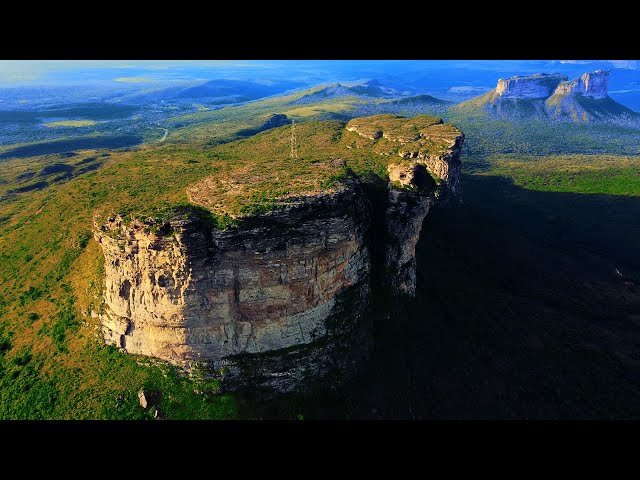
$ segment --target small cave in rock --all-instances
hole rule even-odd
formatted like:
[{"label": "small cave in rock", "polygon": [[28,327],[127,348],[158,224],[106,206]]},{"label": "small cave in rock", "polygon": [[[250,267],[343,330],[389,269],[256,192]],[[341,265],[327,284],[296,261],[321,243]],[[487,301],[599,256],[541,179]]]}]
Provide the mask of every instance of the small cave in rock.
[{"label": "small cave in rock", "polygon": [[133,330],[135,329],[135,325],[133,322],[129,321],[126,328],[125,333],[124,335],[128,336],[132,334]]},{"label": "small cave in rock", "polygon": [[119,292],[120,297],[125,298],[129,298],[130,294],[131,284],[129,280],[124,280],[124,281],[121,286]]},{"label": "small cave in rock", "polygon": [[425,167],[423,165],[419,165],[415,167],[413,183],[415,184],[415,186],[422,190],[433,190],[437,186],[436,183]]}]

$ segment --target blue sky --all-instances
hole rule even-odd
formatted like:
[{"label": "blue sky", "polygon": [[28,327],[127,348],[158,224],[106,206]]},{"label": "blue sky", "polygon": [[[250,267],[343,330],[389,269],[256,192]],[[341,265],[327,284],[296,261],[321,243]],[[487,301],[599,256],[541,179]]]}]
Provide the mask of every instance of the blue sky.
[{"label": "blue sky", "polygon": [[573,67],[587,68],[591,65],[607,65],[611,67],[640,69],[640,61],[608,61],[568,60],[544,61],[491,60],[381,61],[345,61],[228,60],[24,60],[0,61],[0,86],[18,86],[44,84],[113,83],[160,83],[218,78],[243,78],[247,77],[305,79],[311,81],[325,78],[330,81],[343,77],[355,78],[394,74],[406,71],[430,69],[443,71],[476,69],[486,71],[504,72],[519,71],[523,73],[534,72],[538,68],[564,70]]}]

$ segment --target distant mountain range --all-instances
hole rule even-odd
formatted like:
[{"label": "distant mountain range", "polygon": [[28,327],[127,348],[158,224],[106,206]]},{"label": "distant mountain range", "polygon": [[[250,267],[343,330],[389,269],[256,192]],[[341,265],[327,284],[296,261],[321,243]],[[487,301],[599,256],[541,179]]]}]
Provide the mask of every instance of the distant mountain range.
[{"label": "distant mountain range", "polygon": [[151,89],[123,96],[118,100],[124,103],[139,104],[161,101],[187,101],[191,100],[198,101],[205,101],[209,105],[221,105],[239,103],[279,94],[292,89],[298,88],[304,84],[294,81],[272,81],[266,82],[254,80],[215,79],[197,85],[185,86],[176,86]]},{"label": "distant mountain range", "polygon": [[382,113],[395,113],[406,107],[427,109],[440,115],[449,113],[467,116],[489,116],[514,120],[536,118],[544,120],[577,123],[612,121],[640,121],[640,114],[617,102],[608,95],[609,71],[603,70],[585,73],[570,81],[566,75],[540,73],[527,76],[515,76],[498,80],[496,88],[479,96],[457,104],[428,95],[417,95],[409,96],[376,80],[370,80],[355,84],[344,84],[338,83],[312,88],[291,104],[307,105],[355,97],[366,103],[358,110],[358,114]]},{"label": "distant mountain range", "polygon": [[312,89],[309,93],[297,100],[296,103],[303,104],[313,103],[332,98],[351,96],[377,98],[396,98],[403,94],[397,90],[383,85],[380,81],[373,79],[362,83],[350,84],[345,84],[337,83]]},{"label": "distant mountain range", "polygon": [[[432,115],[463,125],[466,119],[500,118],[527,121],[533,118],[549,122],[588,123],[614,122],[620,125],[640,128],[640,114],[627,107],[635,105],[624,100],[624,105],[616,101],[619,90],[613,90],[614,99],[609,96],[609,85],[623,84],[632,91],[636,82],[629,72],[637,75],[636,71],[616,69],[612,71],[602,70],[579,74],[572,81],[564,73],[520,75],[499,79],[495,88],[470,100],[469,95],[483,91],[469,84],[457,87],[457,98],[432,96],[433,87],[407,88],[390,78],[370,78],[347,82],[326,83],[310,87],[295,78],[275,81],[260,78],[222,79],[143,88],[132,91],[128,84],[122,91],[104,90],[93,96],[88,95],[89,91],[78,87],[77,99],[86,98],[86,102],[68,102],[63,90],[48,88],[39,93],[32,89],[17,89],[12,93],[0,88],[0,145],[49,141],[64,138],[82,138],[93,135],[125,136],[146,141],[188,142],[197,137],[207,144],[249,136],[291,121],[326,120],[330,119],[347,121],[355,117],[387,113],[406,116]],[[429,68],[414,74],[428,82]],[[210,122],[225,126],[211,131]],[[486,72],[481,72],[480,78],[486,79]]]}]

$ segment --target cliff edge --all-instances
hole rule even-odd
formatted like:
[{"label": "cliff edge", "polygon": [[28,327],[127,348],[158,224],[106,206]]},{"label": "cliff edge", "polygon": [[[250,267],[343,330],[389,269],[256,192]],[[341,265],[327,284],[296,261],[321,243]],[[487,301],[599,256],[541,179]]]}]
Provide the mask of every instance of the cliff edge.
[{"label": "cliff edge", "polygon": [[186,190],[191,205],[178,206],[161,215],[140,216],[123,212],[96,221],[95,236],[105,255],[104,308],[100,315],[105,342],[132,353],[156,357],[189,368],[197,365],[207,375],[221,379],[225,388],[264,387],[272,391],[291,391],[328,377],[338,383],[352,374],[371,348],[371,323],[376,315],[388,315],[401,297],[415,294],[415,248],[424,218],[433,204],[460,200],[460,150],[465,136],[456,128],[432,117],[406,118],[390,115],[354,119],[345,125],[338,122],[315,122],[297,126],[298,158],[290,156],[291,127],[275,128],[244,141],[217,148],[217,156],[248,154],[225,172],[199,181]]},{"label": "cliff edge", "polygon": [[504,98],[518,98],[522,99],[531,98],[546,98],[550,96],[555,89],[562,81],[566,81],[568,77],[564,75],[539,73],[531,76],[516,76],[504,79],[499,79],[495,91],[498,96]]}]

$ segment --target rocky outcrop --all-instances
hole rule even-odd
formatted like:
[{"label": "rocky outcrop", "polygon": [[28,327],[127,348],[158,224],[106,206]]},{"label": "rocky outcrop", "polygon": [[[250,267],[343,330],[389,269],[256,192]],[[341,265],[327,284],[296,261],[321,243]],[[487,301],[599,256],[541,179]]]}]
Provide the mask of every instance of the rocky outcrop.
[{"label": "rocky outcrop", "polygon": [[[464,138],[460,131],[437,122],[418,126],[414,135],[397,125],[402,121],[386,119],[379,136],[398,150],[388,167],[389,185],[349,173],[339,186],[321,194],[288,198],[285,205],[270,211],[245,217],[235,226],[219,229],[212,222],[208,212],[197,207],[177,209],[170,220],[160,224],[153,219],[126,221],[117,215],[97,224],[94,235],[105,253],[105,307],[100,316],[105,341],[128,352],[152,356],[188,367],[195,365],[222,380],[225,388],[264,387],[272,391],[289,391],[329,377],[337,384],[352,374],[371,348],[371,323],[375,317],[389,312],[371,305],[383,298],[415,294],[415,247],[425,217],[433,203],[456,198],[459,194],[460,149]],[[433,136],[425,136],[430,128]]]},{"label": "rocky outcrop", "polygon": [[434,197],[430,195],[425,195],[415,191],[392,188],[389,192],[389,200],[385,216],[385,222],[388,241],[385,246],[385,266],[387,274],[384,282],[391,290],[395,294],[414,296],[416,287],[416,270],[415,249],[422,227],[422,223],[434,202]]},{"label": "rocky outcrop", "polygon": [[608,96],[608,87],[609,71],[599,70],[591,73],[586,73],[579,77],[568,82],[561,83],[556,89],[553,95],[546,100],[544,105],[548,117],[556,121],[586,122],[603,121],[621,121],[628,125],[637,124],[638,114],[617,102]]},{"label": "rocky outcrop", "polygon": [[[390,183],[385,214],[386,235],[385,256],[386,284],[395,295],[415,295],[416,277],[415,249],[424,219],[437,198],[440,203],[461,202],[462,198],[460,183],[460,152],[465,136],[458,130],[442,123],[441,119],[425,117],[420,121],[416,119],[401,119],[388,114],[360,119],[354,119],[347,123],[346,130],[355,133],[368,140],[382,139],[388,141],[375,144],[380,155],[391,155],[395,153],[404,160],[390,162],[387,168]],[[438,149],[433,149],[433,143],[439,145]]]},{"label": "rocky outcrop", "polygon": [[568,76],[557,74],[548,74],[541,73],[529,76],[516,76],[504,79],[499,79],[495,91],[500,97],[507,98],[520,98],[524,99],[545,98],[549,97],[560,82],[568,80]]},{"label": "rocky outcrop", "polygon": [[605,99],[608,95],[608,89],[609,71],[598,70],[591,73],[585,73],[581,76],[571,81],[560,83],[553,94],[566,95],[580,95],[597,99]]},{"label": "rocky outcrop", "polygon": [[[460,153],[464,138],[464,134],[454,127],[443,123],[441,119],[433,117],[404,118],[392,115],[379,115],[371,117],[357,118],[347,122],[346,130],[355,133],[368,140],[387,140],[377,142],[374,147],[379,155],[397,155],[406,161],[400,162],[391,161],[388,167],[388,174],[392,183],[396,182],[402,186],[410,186],[415,189],[424,189],[428,178],[436,179],[440,186],[435,195],[445,202],[450,201],[459,202],[463,199],[460,184]],[[359,148],[367,148],[375,144],[369,142]]]}]

